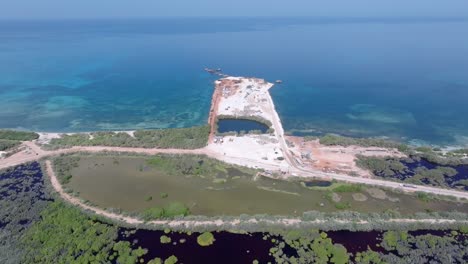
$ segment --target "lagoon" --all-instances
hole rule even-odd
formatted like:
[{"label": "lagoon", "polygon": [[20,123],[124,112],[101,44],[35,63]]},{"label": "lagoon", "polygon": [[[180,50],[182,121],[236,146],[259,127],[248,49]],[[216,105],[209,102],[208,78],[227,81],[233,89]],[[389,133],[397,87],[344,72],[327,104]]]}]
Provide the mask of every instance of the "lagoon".
[{"label": "lagoon", "polygon": [[[129,157],[81,156],[78,167],[71,170],[72,177],[69,184],[64,185],[82,198],[100,207],[107,208],[118,208],[130,212],[141,212],[152,207],[162,207],[172,202],[180,202],[188,206],[193,215],[216,216],[225,215],[238,216],[242,214],[252,215],[259,214],[301,216],[303,212],[315,210],[326,212],[333,212],[345,209],[366,213],[373,212],[379,213],[389,209],[396,210],[403,214],[410,214],[427,210],[436,211],[454,211],[467,212],[468,208],[461,203],[438,201],[425,202],[411,195],[378,190],[374,188],[363,187],[358,196],[352,192],[338,192],[332,195],[333,186],[325,187],[314,186],[308,187],[304,184],[255,176],[255,171],[212,161],[206,158],[195,157],[192,164],[190,159],[172,158],[168,156],[157,156],[153,158]],[[185,163],[184,167],[201,173],[197,175],[173,170],[173,163]],[[201,168],[194,164],[202,164]],[[339,206],[346,205],[344,209]]]},{"label": "lagoon", "polygon": [[247,133],[251,131],[260,131],[261,133],[265,133],[268,131],[269,127],[257,121],[250,120],[236,119],[222,119],[218,121],[218,131],[219,133],[223,133],[234,132],[239,133],[242,131],[247,132]]}]

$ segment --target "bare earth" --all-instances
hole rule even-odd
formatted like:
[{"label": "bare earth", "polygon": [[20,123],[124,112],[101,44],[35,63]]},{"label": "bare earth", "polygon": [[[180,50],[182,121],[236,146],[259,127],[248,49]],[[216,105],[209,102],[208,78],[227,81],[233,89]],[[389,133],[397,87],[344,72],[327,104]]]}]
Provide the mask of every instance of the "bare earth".
[{"label": "bare earth", "polygon": [[357,166],[355,161],[357,155],[370,156],[387,157],[391,156],[400,158],[406,156],[395,149],[389,149],[374,147],[368,148],[357,146],[341,147],[343,146],[330,146],[320,145],[319,140],[305,141],[303,137],[286,136],[286,141],[293,143],[294,146],[290,147],[290,151],[296,160],[302,167],[327,172],[337,172],[345,174],[353,174],[357,176],[369,178],[373,176],[369,171],[362,169]]}]

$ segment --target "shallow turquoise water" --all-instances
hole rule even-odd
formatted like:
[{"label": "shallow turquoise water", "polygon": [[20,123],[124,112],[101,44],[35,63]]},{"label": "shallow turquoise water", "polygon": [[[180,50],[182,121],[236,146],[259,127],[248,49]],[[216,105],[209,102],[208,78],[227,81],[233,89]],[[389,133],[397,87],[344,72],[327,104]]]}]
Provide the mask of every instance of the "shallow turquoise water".
[{"label": "shallow turquoise water", "polygon": [[202,71],[204,67],[221,67],[227,74],[262,77],[271,80],[282,79],[284,83],[271,90],[277,109],[287,131],[298,134],[316,134],[332,132],[353,136],[384,136],[407,141],[423,141],[439,144],[466,144],[468,135],[468,73],[468,21],[457,19],[341,19],[310,18],[306,19],[184,19],[105,21],[0,21],[0,127],[29,129],[45,131],[78,131],[173,127],[182,127],[203,124],[207,121],[214,77]]}]

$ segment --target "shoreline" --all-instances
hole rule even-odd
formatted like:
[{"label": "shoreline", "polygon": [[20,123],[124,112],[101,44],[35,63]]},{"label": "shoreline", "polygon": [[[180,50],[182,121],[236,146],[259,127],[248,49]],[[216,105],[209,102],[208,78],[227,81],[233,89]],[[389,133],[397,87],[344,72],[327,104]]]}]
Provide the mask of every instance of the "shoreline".
[{"label": "shoreline", "polygon": [[[80,152],[101,152],[105,151],[139,153],[150,155],[161,153],[186,154],[202,154],[225,162],[248,167],[262,169],[270,173],[275,172],[281,175],[279,179],[296,178],[315,178],[327,180],[336,180],[350,183],[371,185],[397,189],[411,193],[422,192],[468,199],[468,192],[459,191],[454,189],[439,188],[423,185],[404,185],[399,182],[378,179],[371,177],[368,173],[352,177],[349,173],[356,167],[355,160],[356,155],[368,149],[356,146],[346,147],[338,147],[338,151],[334,150],[330,151],[330,147],[324,147],[311,149],[319,153],[313,155],[318,157],[311,163],[309,159],[305,159],[301,147],[305,142],[290,146],[292,137],[286,136],[269,90],[275,85],[258,78],[233,77],[229,76],[215,81],[215,88],[213,95],[209,120],[212,127],[218,115],[251,116],[257,116],[270,121],[274,130],[274,134],[248,135],[240,137],[225,136],[223,142],[210,142],[216,131],[211,130],[206,147],[195,149],[119,147],[101,146],[76,146],[69,148],[60,148],[56,150],[44,150],[36,142],[45,142],[52,137],[59,136],[59,133],[41,133],[42,138],[34,141],[27,141],[22,143],[23,150],[1,160],[0,168],[4,168],[35,160],[65,153]],[[373,148],[369,150],[370,155],[378,155],[399,156],[404,155],[395,150]],[[337,161],[336,168],[351,166],[347,171],[336,170],[325,167],[316,166],[317,162],[329,163],[331,156]],[[322,151],[325,156],[325,160],[320,160]],[[124,132],[132,136],[132,132]]]},{"label": "shoreline", "polygon": [[[121,147],[99,146],[76,146],[54,150],[42,149],[38,142],[46,143],[52,138],[65,134],[73,135],[78,133],[39,133],[40,136],[38,140],[21,142],[24,149],[0,161],[0,169],[38,160],[45,160],[45,171],[54,190],[64,201],[91,213],[115,221],[135,226],[147,225],[153,227],[187,228],[192,227],[204,228],[208,226],[213,229],[219,228],[238,229],[247,224],[260,228],[263,226],[298,227],[323,225],[331,221],[337,226],[345,226],[352,223],[353,226],[365,228],[370,225],[376,227],[383,226],[389,222],[397,226],[426,224],[438,226],[464,224],[468,222],[455,219],[438,218],[430,219],[414,219],[408,218],[377,220],[370,220],[342,218],[337,220],[310,219],[302,217],[289,217],[255,218],[255,216],[223,219],[217,217],[198,219],[187,218],[154,220],[147,223],[138,218],[110,212],[96,206],[84,203],[81,198],[66,193],[56,177],[50,157],[58,155],[83,152],[90,153],[130,153],[147,155],[166,154],[185,154],[202,155],[229,163],[259,169],[263,169],[265,173],[279,172],[278,180],[303,179],[314,179],[335,180],[348,183],[382,187],[410,193],[419,192],[456,197],[456,199],[468,199],[468,192],[451,189],[421,185],[408,185],[397,182],[360,176],[353,176],[333,171],[320,170],[313,166],[306,164],[302,156],[302,149],[296,145],[290,145],[293,138],[284,134],[284,129],[269,90],[275,85],[259,78],[225,77],[215,81],[208,123],[211,128],[206,147],[193,149]],[[224,141],[213,143],[217,119],[219,115],[248,116],[256,116],[271,122],[271,126],[274,130],[272,134],[248,135],[240,137],[224,136]],[[364,148],[353,146],[339,148],[335,158],[342,163],[345,156],[350,164],[354,163],[353,155]],[[398,152],[392,151],[373,148],[371,152],[374,155],[379,153],[395,155],[403,155]],[[315,149],[314,156],[320,157],[320,152],[330,148],[326,147],[321,149]],[[109,132],[126,133],[133,137],[134,131],[104,131]],[[306,146],[305,142],[298,142],[298,146]],[[80,133],[89,135],[94,132]],[[352,151],[344,154],[343,151]]]},{"label": "shoreline", "polygon": [[[297,129],[293,128],[285,132],[279,114],[275,107],[274,100],[268,91],[269,102],[271,102],[274,116],[279,122],[280,134],[284,136],[299,137],[309,136],[309,134],[303,134],[297,135],[293,133],[304,131],[305,133],[310,132],[310,136],[318,136],[315,132],[320,131],[319,135],[335,135],[343,137],[356,139],[360,138],[365,139],[382,139],[406,145],[413,148],[424,147],[439,148],[444,152],[448,152],[461,149],[468,148],[468,136],[464,136],[459,134],[453,134],[453,138],[462,137],[467,139],[462,142],[456,139],[454,143],[444,143],[433,141],[422,140],[417,138],[408,138],[403,135],[399,138],[390,138],[384,135],[370,136],[363,136],[365,137],[351,135],[334,131],[330,131],[323,128]],[[221,69],[204,68],[204,71],[220,78],[214,81],[215,85],[211,99],[210,108],[208,114],[207,123],[214,129],[213,123],[216,119],[218,106],[221,92],[217,84],[219,81],[232,78],[260,80],[270,85],[268,90],[272,88],[277,84],[283,83],[278,80],[274,82],[268,82],[263,79],[252,77],[236,77],[223,73]],[[38,130],[22,127],[12,128],[5,127],[0,130],[11,130],[33,132],[37,133],[42,137],[49,135],[56,137],[60,135],[69,135],[84,134],[112,132],[113,133],[126,133],[132,136],[135,131],[148,130],[157,130],[172,129],[167,127],[129,128],[118,129],[114,130],[110,129],[81,131],[74,131]],[[200,126],[205,125],[202,123],[198,125],[178,127],[174,128],[190,128],[196,126]],[[210,134],[209,143],[211,143],[214,135]]]}]

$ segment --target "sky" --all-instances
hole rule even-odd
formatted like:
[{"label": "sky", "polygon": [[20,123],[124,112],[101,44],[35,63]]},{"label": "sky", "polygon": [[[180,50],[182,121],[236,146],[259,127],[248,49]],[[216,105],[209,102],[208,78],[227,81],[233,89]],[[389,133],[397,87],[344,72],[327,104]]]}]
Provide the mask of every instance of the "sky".
[{"label": "sky", "polygon": [[214,16],[248,16],[252,17],[261,16],[316,16],[381,17],[404,16],[417,17],[421,16],[454,17],[468,17],[468,0],[337,0],[183,0],[67,0],[0,0],[0,19],[53,19],[76,18],[116,18],[135,17],[139,18],[158,17],[180,17],[193,16],[197,17]]}]

